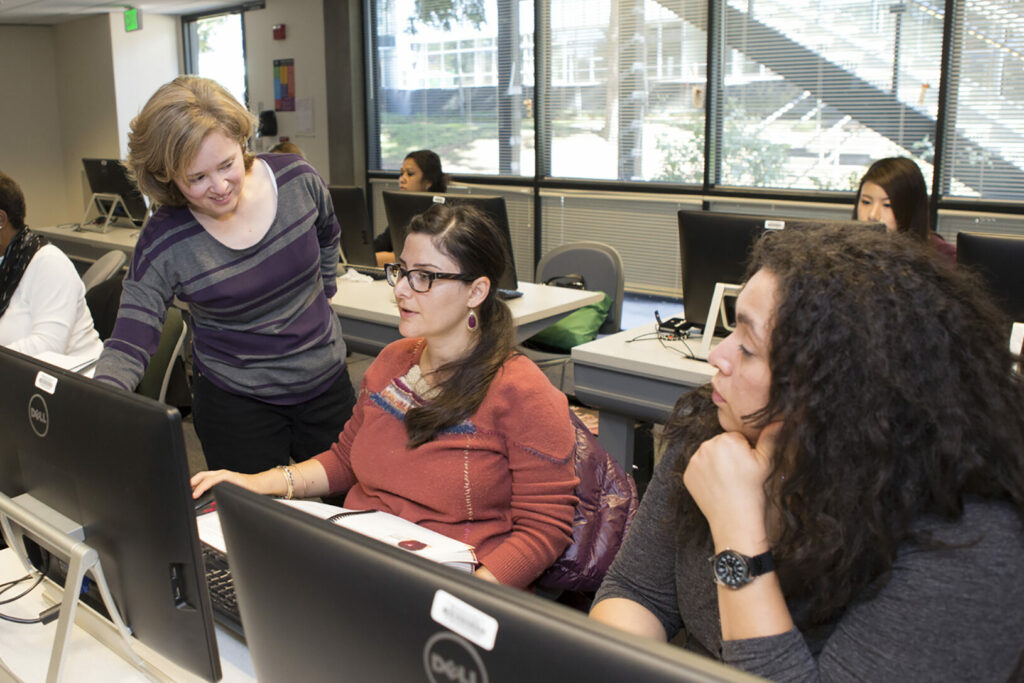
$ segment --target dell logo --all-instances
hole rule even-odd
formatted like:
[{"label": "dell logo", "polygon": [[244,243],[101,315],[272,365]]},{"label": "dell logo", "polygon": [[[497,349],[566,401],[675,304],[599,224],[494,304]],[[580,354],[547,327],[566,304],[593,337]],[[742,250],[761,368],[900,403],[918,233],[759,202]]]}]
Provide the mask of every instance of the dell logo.
[{"label": "dell logo", "polygon": [[45,401],[42,396],[38,394],[34,394],[30,399],[28,407],[28,413],[29,421],[33,431],[40,437],[45,437],[48,432],[49,422],[48,409]]},{"label": "dell logo", "polygon": [[430,657],[430,669],[432,673],[444,675],[448,680],[458,683],[478,683],[476,671],[467,671],[465,667],[452,660],[448,660],[436,653],[432,653]]},{"label": "dell logo", "polygon": [[423,663],[430,683],[488,683],[487,671],[481,658],[473,646],[461,637],[449,632],[439,632],[430,637],[425,645]]}]

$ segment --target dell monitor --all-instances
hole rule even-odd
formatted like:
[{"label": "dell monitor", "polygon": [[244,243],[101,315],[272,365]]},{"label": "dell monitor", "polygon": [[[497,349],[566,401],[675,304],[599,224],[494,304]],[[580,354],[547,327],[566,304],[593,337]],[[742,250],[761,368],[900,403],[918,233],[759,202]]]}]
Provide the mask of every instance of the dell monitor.
[{"label": "dell monitor", "polygon": [[[85,542],[95,550],[119,612],[139,642],[184,669],[212,682],[222,676],[191,496],[187,459],[179,412],[161,403],[64,371],[8,349],[0,348],[0,374],[4,385],[0,397],[0,490],[18,504],[23,494],[81,526]],[[22,538],[26,552],[60,586],[68,565],[59,561],[46,561],[47,542],[39,538]],[[81,596],[85,602],[103,612],[95,582]]]},{"label": "dell monitor", "polygon": [[960,232],[957,236],[957,265],[970,268],[979,273],[987,284],[996,302],[1013,322],[1024,322],[1024,237],[968,232]]},{"label": "dell monitor", "polygon": [[384,191],[382,195],[395,254],[400,256],[402,251],[409,224],[414,217],[424,212],[435,203],[445,203],[451,205],[471,205],[489,216],[503,235],[508,259],[504,272],[498,285],[498,289],[508,293],[516,290],[518,286],[517,276],[513,253],[509,222],[504,198],[497,196],[443,194],[429,193]]},{"label": "dell monitor", "polygon": [[509,587],[497,585],[335,525],[268,498],[226,483],[213,489],[235,582],[243,624],[257,679],[314,681],[357,680],[406,681],[528,681],[535,683],[644,681],[648,683],[694,681],[754,681],[753,677],[677,647],[633,637],[593,621],[565,606]]},{"label": "dell monitor", "polygon": [[127,215],[122,207],[109,198],[95,198],[102,213],[107,215],[113,207],[113,217],[130,221],[137,226],[144,222],[148,210],[144,198],[129,178],[125,167],[117,159],[105,159],[83,158],[82,160],[91,192],[95,195],[118,195],[127,211]]},{"label": "dell monitor", "polygon": [[[742,284],[751,251],[756,241],[766,230],[799,229],[825,225],[884,231],[883,224],[848,220],[821,220],[810,218],[777,218],[756,215],[680,210],[678,214],[679,237],[682,272],[683,301],[686,321],[704,327],[708,322],[709,311],[716,283]],[[719,325],[716,334],[728,332]],[[727,308],[733,300],[726,299]]]},{"label": "dell monitor", "polygon": [[329,191],[336,216],[341,228],[341,249],[343,260],[347,265],[360,266],[376,266],[376,260],[373,241],[373,233],[362,186],[330,186]]}]

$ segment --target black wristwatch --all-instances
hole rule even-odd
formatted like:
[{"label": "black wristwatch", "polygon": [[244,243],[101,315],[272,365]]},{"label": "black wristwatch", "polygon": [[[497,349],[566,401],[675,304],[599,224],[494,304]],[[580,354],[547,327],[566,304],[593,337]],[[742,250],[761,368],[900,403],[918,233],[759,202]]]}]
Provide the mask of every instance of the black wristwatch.
[{"label": "black wristwatch", "polygon": [[774,570],[774,563],[771,549],[753,557],[749,557],[728,548],[708,559],[712,566],[715,582],[734,590],[745,586],[758,576],[765,574]]}]

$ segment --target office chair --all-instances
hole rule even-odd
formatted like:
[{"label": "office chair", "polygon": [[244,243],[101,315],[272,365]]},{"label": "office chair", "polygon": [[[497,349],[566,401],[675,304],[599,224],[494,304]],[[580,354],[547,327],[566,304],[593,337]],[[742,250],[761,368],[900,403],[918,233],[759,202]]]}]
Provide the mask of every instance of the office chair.
[{"label": "office chair", "polygon": [[187,332],[187,326],[184,321],[181,310],[170,306],[167,312],[158,348],[151,358],[145,373],[136,390],[137,393],[162,402],[166,402],[168,387],[178,359],[181,355]]},{"label": "office chair", "polygon": [[117,250],[112,250],[103,255],[90,266],[81,277],[87,292],[98,284],[107,280],[120,272],[127,260],[127,256],[123,251]]},{"label": "office chair", "polygon": [[[615,248],[604,243],[587,241],[564,244],[551,250],[541,258],[536,271],[536,281],[541,282],[564,275],[575,274],[582,276],[588,290],[605,292],[612,301],[606,319],[598,331],[602,335],[620,331],[624,291],[624,271],[621,257]],[[570,354],[545,351],[521,346],[517,349],[536,363],[546,374],[554,386],[570,397],[574,396],[573,374]]]}]

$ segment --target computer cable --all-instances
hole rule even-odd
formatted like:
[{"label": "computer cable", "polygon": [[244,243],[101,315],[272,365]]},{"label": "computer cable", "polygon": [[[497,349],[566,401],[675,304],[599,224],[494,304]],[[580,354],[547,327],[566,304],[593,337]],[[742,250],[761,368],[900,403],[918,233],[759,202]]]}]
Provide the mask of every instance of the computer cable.
[{"label": "computer cable", "polygon": [[[0,620],[22,624],[48,623],[56,619],[59,614],[61,604],[58,603],[40,612],[38,618],[24,618],[0,613]],[[39,586],[45,576],[46,567],[44,567],[29,587],[20,593],[12,597],[0,600],[0,605],[11,603],[27,595]],[[0,584],[0,595],[5,594],[15,586],[33,578],[30,573],[23,577]]]},{"label": "computer cable", "polygon": [[[681,333],[667,333],[662,329],[656,328],[654,331],[642,333],[630,339],[626,340],[626,344],[639,341],[658,340],[664,348],[674,351],[689,359],[696,359],[696,356],[686,342],[686,338],[690,336],[691,332],[689,329]],[[685,350],[666,344],[667,341],[679,341],[685,348]],[[659,320],[655,323],[660,327],[664,324]]]}]

